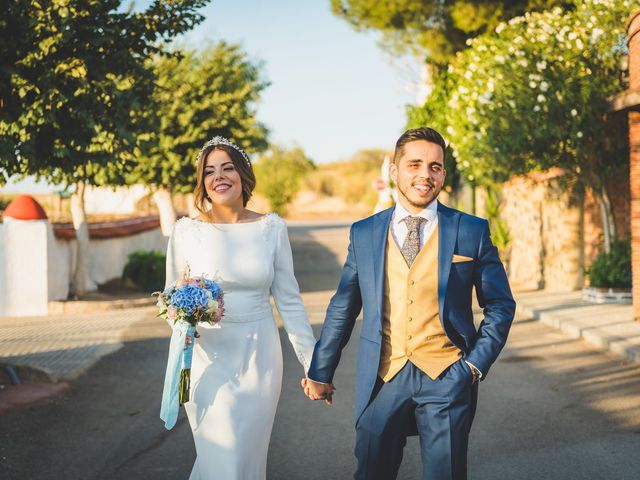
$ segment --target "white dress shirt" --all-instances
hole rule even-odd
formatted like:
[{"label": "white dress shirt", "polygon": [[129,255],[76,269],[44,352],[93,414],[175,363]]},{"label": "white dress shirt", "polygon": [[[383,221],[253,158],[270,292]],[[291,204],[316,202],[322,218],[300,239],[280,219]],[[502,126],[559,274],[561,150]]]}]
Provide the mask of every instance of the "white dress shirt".
[{"label": "white dress shirt", "polygon": [[427,222],[423,222],[420,227],[420,248],[422,248],[433,232],[438,223],[437,209],[438,201],[434,199],[426,208],[415,214],[410,213],[402,206],[400,202],[396,203],[391,223],[391,231],[394,239],[401,250],[408,232],[407,226],[404,220],[407,216],[417,216],[425,218]]}]

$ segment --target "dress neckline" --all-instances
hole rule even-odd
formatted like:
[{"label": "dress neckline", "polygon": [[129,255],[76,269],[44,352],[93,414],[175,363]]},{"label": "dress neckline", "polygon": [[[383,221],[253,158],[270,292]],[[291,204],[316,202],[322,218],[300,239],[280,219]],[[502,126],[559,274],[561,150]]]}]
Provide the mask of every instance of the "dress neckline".
[{"label": "dress neckline", "polygon": [[219,223],[209,222],[186,216],[182,217],[198,224],[208,225],[216,227],[221,227],[225,228],[230,226],[249,225],[258,224],[264,221],[270,216],[274,214],[270,212],[264,214],[257,219],[250,222],[223,223]]}]

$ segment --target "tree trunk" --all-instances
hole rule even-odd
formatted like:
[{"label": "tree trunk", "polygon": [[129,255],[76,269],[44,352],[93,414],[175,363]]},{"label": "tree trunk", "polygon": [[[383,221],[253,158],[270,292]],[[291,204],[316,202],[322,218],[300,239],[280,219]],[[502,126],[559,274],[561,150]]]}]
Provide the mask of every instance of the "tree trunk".
[{"label": "tree trunk", "polygon": [[89,264],[90,246],[88,226],[84,205],[84,197],[86,185],[83,181],[76,184],[76,191],[71,198],[71,213],[76,236],[77,247],[76,250],[75,267],[72,275],[70,289],[70,296],[76,298],[80,297],[86,293],[87,289],[95,289],[96,285],[88,279]]},{"label": "tree trunk", "polygon": [[604,185],[600,190],[595,192],[599,202],[601,211],[603,227],[604,247],[607,254],[611,249],[611,243],[616,237],[616,231],[615,218],[613,212],[613,208],[606,188]]},{"label": "tree trunk", "polygon": [[153,194],[154,201],[155,201],[159,211],[161,228],[163,235],[167,237],[170,236],[177,217],[171,194],[170,192],[164,189],[158,189]]}]

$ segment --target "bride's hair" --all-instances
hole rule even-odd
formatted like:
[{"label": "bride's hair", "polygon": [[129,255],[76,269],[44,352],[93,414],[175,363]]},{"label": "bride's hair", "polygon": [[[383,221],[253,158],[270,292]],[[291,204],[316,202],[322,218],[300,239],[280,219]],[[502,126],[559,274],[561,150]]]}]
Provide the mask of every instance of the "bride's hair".
[{"label": "bride's hair", "polygon": [[251,167],[239,151],[230,146],[223,144],[218,144],[204,148],[198,158],[196,174],[197,178],[194,193],[194,205],[197,210],[204,214],[208,212],[211,202],[207,194],[204,182],[204,168],[207,157],[212,150],[221,150],[227,153],[231,159],[237,172],[239,173],[241,181],[242,189],[243,206],[246,206],[251,196],[256,184],[256,180],[255,175]]}]

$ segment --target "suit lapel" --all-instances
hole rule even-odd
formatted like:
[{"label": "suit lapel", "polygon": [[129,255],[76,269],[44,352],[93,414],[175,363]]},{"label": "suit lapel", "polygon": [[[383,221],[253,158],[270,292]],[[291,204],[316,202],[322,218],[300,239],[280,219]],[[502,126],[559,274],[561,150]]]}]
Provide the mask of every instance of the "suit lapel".
[{"label": "suit lapel", "polygon": [[450,209],[439,203],[438,206],[438,229],[439,233],[438,258],[438,287],[439,309],[441,319],[444,312],[444,307],[447,288],[453,254],[457,237],[459,220],[460,216],[458,212]]},{"label": "suit lapel", "polygon": [[385,258],[386,246],[390,221],[395,208],[391,207],[374,217],[372,236],[372,248],[374,267],[374,286],[376,298],[380,300],[377,303],[379,319],[381,318],[384,299],[384,294],[383,290],[384,286]]}]

